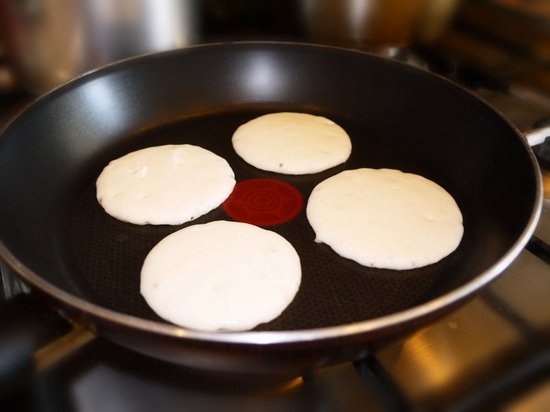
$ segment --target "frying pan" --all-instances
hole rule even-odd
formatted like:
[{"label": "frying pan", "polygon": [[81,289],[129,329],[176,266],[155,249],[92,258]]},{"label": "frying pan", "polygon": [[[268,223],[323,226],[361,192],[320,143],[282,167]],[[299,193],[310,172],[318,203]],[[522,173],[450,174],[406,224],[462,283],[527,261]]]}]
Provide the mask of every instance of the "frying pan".
[{"label": "frying pan", "polygon": [[[300,374],[309,369],[360,357],[380,343],[415,329],[457,307],[498,276],[518,255],[534,231],[542,206],[542,188],[539,168],[525,137],[505,118],[465,90],[440,77],[403,64],[360,52],[316,45],[254,42],[204,45],[130,59],[87,74],[38,99],[7,127],[0,140],[1,236],[0,254],[5,263],[28,285],[81,324],[115,342],[138,351],[208,373],[233,376],[285,377]],[[107,162],[134,149],[169,143],[191,143],[207,148],[227,159],[239,181],[260,177],[282,180],[296,187],[306,201],[315,184],[343,170],[362,167],[393,168],[423,175],[444,187],[456,200],[464,216],[465,235],[456,251],[436,264],[412,270],[398,271],[367,268],[336,255],[328,246],[314,242],[314,235],[302,209],[292,221],[266,228],[281,234],[295,246],[302,261],[303,281],[295,300],[278,318],[251,331],[230,333],[199,332],[171,325],[157,317],[139,295],[139,271],[146,253],[164,236],[184,226],[138,226],[118,221],[105,214],[95,199],[95,180]],[[259,115],[278,111],[294,111],[323,115],[339,123],[350,135],[354,147],[349,161],[322,173],[289,177],[255,169],[237,156],[231,147],[231,134],[240,124]],[[189,224],[229,218],[221,206]]]}]

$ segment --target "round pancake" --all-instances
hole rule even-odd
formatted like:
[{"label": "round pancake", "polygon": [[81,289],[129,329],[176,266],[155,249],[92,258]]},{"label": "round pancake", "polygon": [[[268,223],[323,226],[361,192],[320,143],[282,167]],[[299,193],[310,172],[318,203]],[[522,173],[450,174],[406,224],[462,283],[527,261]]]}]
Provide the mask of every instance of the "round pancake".
[{"label": "round pancake", "polygon": [[314,188],[308,201],[306,212],[308,220],[316,234],[316,241],[325,243],[342,256],[353,260],[365,266],[400,270],[416,268],[437,262],[455,250],[460,243],[463,233],[462,216],[458,206],[450,194],[437,184],[421,176],[392,169],[373,169],[363,168],[344,171],[321,182]]},{"label": "round pancake", "polygon": [[136,224],[164,224],[177,225],[193,220],[219,206],[231,193],[236,183],[233,171],[225,159],[203,148],[187,144],[158,146],[137,150],[110,162],[103,170],[96,182],[96,192],[98,201],[108,214],[120,220]]},{"label": "round pancake", "polygon": [[260,116],[240,126],[233,134],[232,141],[235,152],[248,163],[263,170],[295,175],[316,173],[345,162],[350,156],[352,147],[350,138],[343,128],[332,121],[324,117],[301,113],[281,112]]},{"label": "round pancake", "polygon": [[189,226],[166,237],[153,248],[144,261],[141,273],[141,293],[151,308],[162,318],[187,328],[205,331],[238,331],[252,329],[257,325],[274,319],[290,304],[298,290],[301,280],[301,267],[299,257],[292,245],[279,234],[247,223],[223,221],[215,221],[209,223]]}]

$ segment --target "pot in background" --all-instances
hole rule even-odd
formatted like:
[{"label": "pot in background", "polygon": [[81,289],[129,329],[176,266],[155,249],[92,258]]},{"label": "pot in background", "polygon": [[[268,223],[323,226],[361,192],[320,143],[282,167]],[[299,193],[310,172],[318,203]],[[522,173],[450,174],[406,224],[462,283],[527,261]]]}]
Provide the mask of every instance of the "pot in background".
[{"label": "pot in background", "polygon": [[300,0],[300,13],[302,24],[312,39],[319,42],[332,44],[368,50],[385,54],[384,51],[393,48],[407,47],[413,42],[430,42],[437,38],[445,29],[458,7],[460,0]]},{"label": "pot in background", "polygon": [[35,94],[42,93],[89,70],[114,61],[139,54],[176,48],[195,43],[199,36],[199,2],[190,0],[1,0],[0,5],[0,33],[3,37],[8,58],[18,84]]}]

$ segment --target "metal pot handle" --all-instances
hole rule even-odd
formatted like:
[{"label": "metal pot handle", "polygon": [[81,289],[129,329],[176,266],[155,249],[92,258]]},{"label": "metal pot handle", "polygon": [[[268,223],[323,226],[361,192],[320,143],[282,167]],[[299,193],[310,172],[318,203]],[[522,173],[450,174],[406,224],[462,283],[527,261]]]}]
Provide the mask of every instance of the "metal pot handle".
[{"label": "metal pot handle", "polygon": [[42,302],[31,293],[19,293],[7,300],[0,303],[0,399],[7,397],[32,379],[35,374],[41,372],[86,344],[95,338],[95,334],[80,324],[67,320],[59,313]]},{"label": "metal pot handle", "polygon": [[550,137],[550,125],[545,127],[537,128],[527,131],[523,133],[528,143],[532,147],[544,143],[547,138]]}]

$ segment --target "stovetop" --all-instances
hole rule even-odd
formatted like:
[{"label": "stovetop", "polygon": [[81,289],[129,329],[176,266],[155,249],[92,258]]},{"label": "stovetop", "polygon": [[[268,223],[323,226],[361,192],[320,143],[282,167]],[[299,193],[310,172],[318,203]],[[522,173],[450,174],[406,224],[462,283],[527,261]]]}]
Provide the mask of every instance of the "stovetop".
[{"label": "stovetop", "polygon": [[[547,187],[541,219],[530,244],[501,276],[464,306],[441,319],[388,345],[365,359],[317,370],[280,385],[261,388],[228,384],[220,385],[183,368],[138,354],[99,338],[93,339],[36,374],[16,390],[0,399],[0,410],[65,411],[235,410],[298,411],[311,410],[330,411],[353,410],[394,411],[412,409],[469,411],[494,409],[504,405],[511,410],[548,410],[550,406],[550,268],[550,197]],[[420,51],[402,53],[398,58],[439,73],[466,86],[503,113],[521,130],[526,130],[550,114],[550,103],[536,93],[536,98],[524,87],[511,90],[509,81],[482,75],[461,62],[448,65],[449,57]],[[17,93],[0,99],[0,120],[3,124],[23,107],[33,96]],[[3,271],[1,300],[25,290]],[[548,179],[550,171],[543,167],[543,175]]]}]

